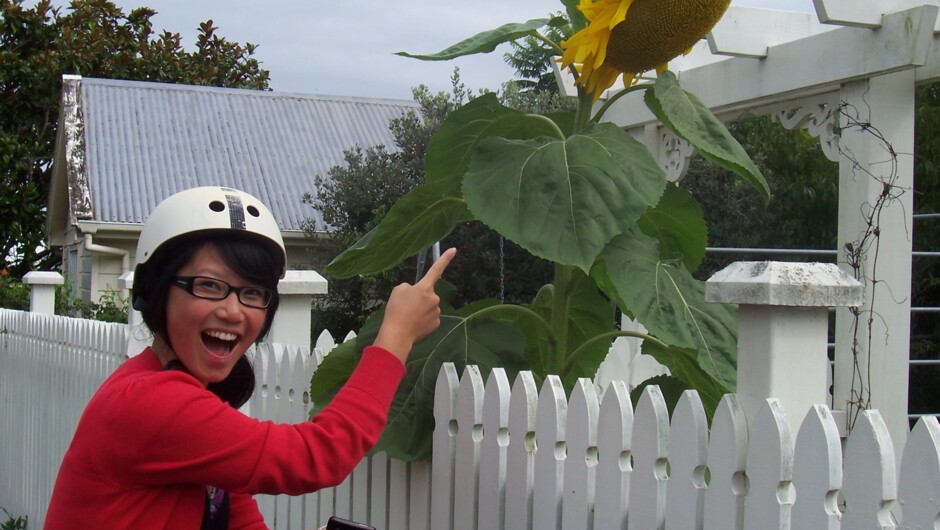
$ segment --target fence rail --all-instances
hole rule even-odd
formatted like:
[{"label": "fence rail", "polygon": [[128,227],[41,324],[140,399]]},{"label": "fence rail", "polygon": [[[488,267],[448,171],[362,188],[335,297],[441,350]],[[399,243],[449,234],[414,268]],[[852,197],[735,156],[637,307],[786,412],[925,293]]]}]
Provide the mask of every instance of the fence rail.
[{"label": "fence rail", "polygon": [[[548,377],[539,388],[531,374],[522,371],[513,382],[498,368],[485,381],[475,366],[468,366],[461,376],[454,365],[445,365],[438,377],[435,404],[434,451],[432,461],[409,464],[378,454],[364,460],[341,486],[302,496],[258,496],[259,504],[273,530],[316,528],[334,514],[373,524],[380,529],[514,529],[703,528],[707,529],[934,528],[940,509],[940,426],[934,417],[922,418],[907,440],[899,469],[895,464],[895,450],[878,411],[864,411],[844,446],[827,407],[817,404],[794,433],[779,402],[770,398],[749,429],[737,395],[725,395],[709,427],[697,393],[685,392],[671,414],[658,387],[646,388],[634,409],[627,382],[612,380],[601,393],[592,381],[582,378],[569,398],[556,377]],[[124,326],[0,310],[0,465],[0,506],[29,517],[31,527],[41,528],[55,474],[84,405],[102,380],[121,362],[127,335]],[[264,344],[252,353],[259,385],[246,411],[257,418],[296,422],[305,420],[311,406],[308,391],[310,377],[323,354],[333,347],[331,339],[321,338],[315,350]]]}]

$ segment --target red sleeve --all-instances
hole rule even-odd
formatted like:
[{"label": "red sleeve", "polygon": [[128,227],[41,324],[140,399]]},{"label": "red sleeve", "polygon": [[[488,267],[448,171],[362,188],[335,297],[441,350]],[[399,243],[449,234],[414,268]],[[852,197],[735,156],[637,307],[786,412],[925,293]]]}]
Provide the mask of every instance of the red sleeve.
[{"label": "red sleeve", "polygon": [[251,495],[242,493],[230,493],[230,511],[229,530],[269,530],[265,523],[255,500]]},{"label": "red sleeve", "polygon": [[112,393],[112,402],[108,412],[99,416],[104,438],[121,440],[108,463],[112,471],[131,483],[150,484],[189,483],[214,485],[234,493],[302,494],[341,483],[374,444],[385,425],[388,409],[405,369],[397,358],[381,348],[369,347],[349,380],[328,407],[310,421],[292,425],[258,421],[230,408],[186,373],[169,371],[157,372]]}]

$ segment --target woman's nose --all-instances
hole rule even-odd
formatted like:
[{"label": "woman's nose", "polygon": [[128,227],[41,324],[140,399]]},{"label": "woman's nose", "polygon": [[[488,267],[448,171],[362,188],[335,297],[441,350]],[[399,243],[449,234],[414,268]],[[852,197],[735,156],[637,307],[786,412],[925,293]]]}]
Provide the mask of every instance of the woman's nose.
[{"label": "woman's nose", "polygon": [[244,319],[245,314],[244,313],[245,308],[238,299],[237,294],[233,291],[223,299],[219,301],[216,311],[220,318],[233,322],[239,322]]}]

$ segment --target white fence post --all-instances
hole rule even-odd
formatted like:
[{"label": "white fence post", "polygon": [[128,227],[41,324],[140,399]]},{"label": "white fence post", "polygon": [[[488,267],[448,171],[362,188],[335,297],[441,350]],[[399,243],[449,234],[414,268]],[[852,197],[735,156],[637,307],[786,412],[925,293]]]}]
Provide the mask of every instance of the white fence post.
[{"label": "white fence post", "polygon": [[24,275],[22,279],[23,283],[30,285],[31,290],[30,303],[30,312],[51,315],[55,315],[55,287],[64,284],[64,279],[62,275],[56,272],[48,271],[31,271]]},{"label": "white fence post", "polygon": [[711,277],[706,283],[706,299],[710,302],[739,304],[739,318],[737,392],[741,398],[749,425],[753,425],[758,412],[768,398],[777,398],[788,413],[791,431],[795,437],[802,419],[814,404],[829,403],[828,381],[829,363],[827,354],[828,334],[828,307],[857,306],[862,302],[863,286],[832,263],[735,262]]},{"label": "white fence post", "polygon": [[278,284],[278,292],[280,296],[280,305],[270,332],[264,342],[273,343],[299,345],[309,349],[311,345],[310,329],[311,325],[311,303],[313,294],[326,294],[328,289],[328,281],[317,272],[310,270],[289,270]]}]

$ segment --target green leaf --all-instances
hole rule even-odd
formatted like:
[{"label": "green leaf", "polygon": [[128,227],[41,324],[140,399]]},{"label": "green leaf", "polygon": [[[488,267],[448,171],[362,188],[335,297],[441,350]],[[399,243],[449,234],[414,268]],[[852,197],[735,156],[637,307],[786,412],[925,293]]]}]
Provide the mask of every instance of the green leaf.
[{"label": "green leaf", "polygon": [[672,72],[666,71],[659,75],[652,90],[646,90],[644,98],[646,105],[661,122],[694,147],[708,160],[735,173],[753,186],[767,199],[770,195],[769,186],[760,171],[737,140],[733,138],[725,125],[712,114],[708,107],[701,102],[695,95],[683,90]]},{"label": "green leaf", "polygon": [[565,7],[573,31],[578,31],[587,25],[588,21],[578,8],[580,0],[560,0]]},{"label": "green leaf", "polygon": [[[569,356],[591,339],[614,330],[614,313],[609,300],[602,295],[593,280],[579,271],[573,271],[577,277],[569,287],[567,344],[565,350]],[[593,342],[586,348],[581,350],[568,371],[559,374],[566,389],[572,389],[579,377],[593,378],[599,366],[606,357],[613,339]],[[529,308],[541,315],[547,321],[551,321],[555,290],[542,288]],[[547,351],[548,345],[544,339],[539,341],[538,345]],[[527,340],[527,351],[532,340]]]},{"label": "green leaf", "polygon": [[666,184],[665,174],[645,146],[613,124],[604,123],[592,125],[565,140],[542,137],[523,141],[492,137],[481,140],[473,152],[469,168],[464,178],[463,195],[474,216],[535,255],[564,265],[575,266],[587,272],[608,241],[633,225],[650,207],[659,201]]},{"label": "green leaf", "polygon": [[672,345],[697,351],[697,363],[703,370],[725,386],[733,388],[736,375],[737,337],[737,307],[723,304],[706,303],[704,282],[697,281],[686,268],[675,260],[661,261],[657,241],[635,229],[616,238],[605,248],[600,261],[592,272],[592,276],[606,293],[620,305],[631,310],[635,318],[647,328],[651,334]]},{"label": "green leaf", "polygon": [[[697,390],[707,414],[710,418],[724,394],[733,391],[715,379],[699,365],[696,352],[692,350],[671,346],[664,348],[650,341],[644,341],[642,348],[642,353],[650,355],[670,370],[671,375],[655,377],[638,386],[637,390],[648,384],[656,384],[660,386],[672,411],[682,391],[689,389]],[[674,395],[674,400],[667,396]]]},{"label": "green leaf", "polygon": [[497,28],[480,33],[457,43],[437,53],[424,55],[405,52],[397,52],[396,55],[428,61],[442,61],[473,54],[488,53],[494,50],[498,45],[516,40],[523,37],[536,35],[538,29],[549,24],[550,19],[540,18],[530,20],[524,23],[508,23]]},{"label": "green leaf", "polygon": [[695,272],[704,257],[707,243],[707,229],[701,207],[688,192],[670,182],[659,203],[640,218],[638,225],[644,233],[659,240],[660,244],[660,258],[664,260],[680,258],[690,272]]},{"label": "green leaf", "polygon": [[378,225],[336,258],[327,266],[326,272],[337,278],[348,278],[356,275],[374,273],[391,268],[410,256],[438,241],[450,233],[459,222],[469,220],[471,216],[452,181],[443,180],[415,187],[398,201]]},{"label": "green leaf", "polygon": [[[450,114],[428,143],[426,165],[426,177],[428,182],[457,178],[463,175],[468,167],[473,149],[480,139],[489,136],[498,136],[511,139],[529,139],[541,136],[558,137],[558,126],[563,132],[567,118],[553,115],[548,118],[538,115],[526,114],[504,106],[499,103],[495,94],[490,93],[476,98]],[[570,120],[573,127],[573,116]]]},{"label": "green leaf", "polygon": [[[430,454],[432,446],[434,392],[439,371],[445,362],[453,362],[460,375],[468,364],[478,365],[485,380],[493,367],[503,367],[511,382],[519,370],[527,369],[522,356],[525,339],[521,332],[504,323],[490,319],[461,317],[453,308],[443,292],[437,291],[442,297],[441,327],[414,346],[406,363],[406,374],[400,384],[389,411],[387,424],[379,441],[373,451],[384,451],[394,458],[407,461],[426,459]],[[327,374],[321,374],[319,367],[312,379],[311,387],[317,391],[313,415],[323,409],[349,377],[356,364],[348,361],[349,351],[353,352],[357,363],[363,349],[374,342],[385,312],[379,311],[370,317],[355,339],[338,347],[326,357],[321,367],[337,352],[343,358],[329,367]]]}]

